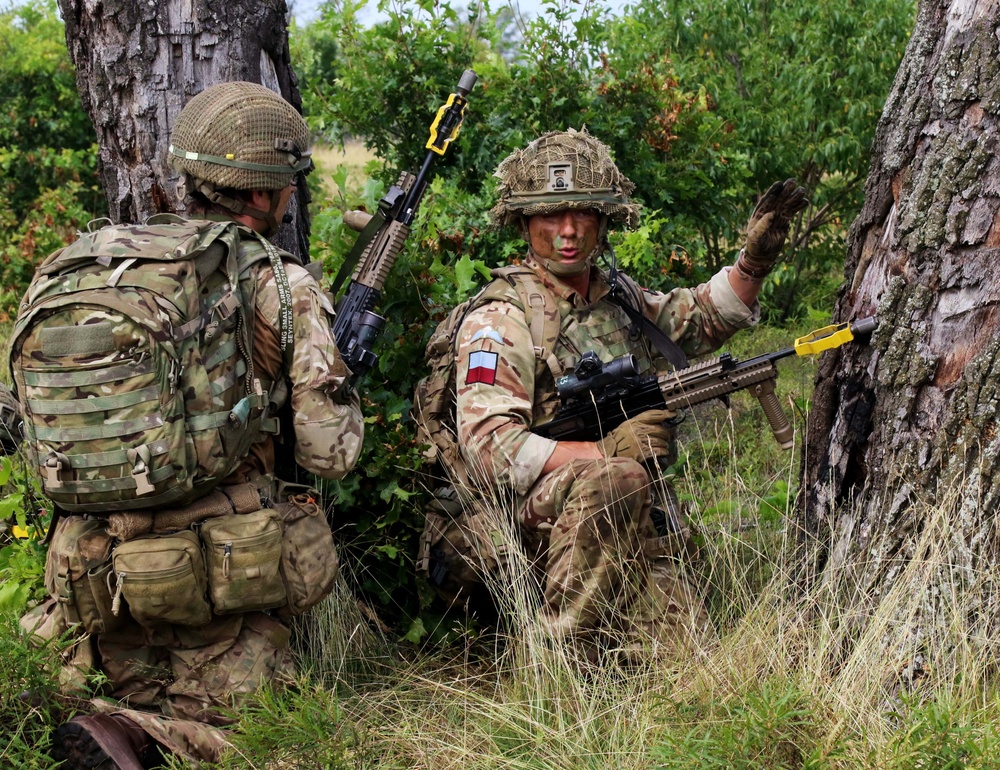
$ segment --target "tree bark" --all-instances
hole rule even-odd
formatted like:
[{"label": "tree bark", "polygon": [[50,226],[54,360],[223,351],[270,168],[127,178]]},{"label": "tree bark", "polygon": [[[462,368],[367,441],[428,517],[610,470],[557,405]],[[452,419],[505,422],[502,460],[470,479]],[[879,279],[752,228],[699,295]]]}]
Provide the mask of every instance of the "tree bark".
[{"label": "tree bark", "polygon": [[[217,82],[244,80],[265,84],[301,111],[301,96],[290,63],[285,0],[167,0],[141,3],[130,0],[58,0],[66,28],[67,48],[76,67],[78,91],[97,132],[102,181],[113,222],[138,223],[157,213],[183,210],[177,191],[177,176],[167,164],[170,127],[189,98]],[[308,260],[308,192],[303,186],[288,207],[293,219],[272,241],[303,258]]]},{"label": "tree bark", "polygon": [[[918,635],[929,633],[927,620],[941,597],[983,588],[996,563],[995,511],[1000,500],[1000,444],[997,427],[1000,374],[1000,130],[1000,2],[996,0],[925,0],[876,133],[863,210],[850,229],[844,283],[835,310],[835,320],[846,321],[878,311],[879,327],[870,345],[848,345],[827,354],[820,364],[806,446],[801,510],[805,531],[820,553],[815,566],[827,580],[842,569],[853,570],[854,584],[870,599],[884,599],[903,572],[920,560],[927,565],[931,590],[912,619]],[[995,592],[987,605],[978,603],[973,622],[996,620]]]}]

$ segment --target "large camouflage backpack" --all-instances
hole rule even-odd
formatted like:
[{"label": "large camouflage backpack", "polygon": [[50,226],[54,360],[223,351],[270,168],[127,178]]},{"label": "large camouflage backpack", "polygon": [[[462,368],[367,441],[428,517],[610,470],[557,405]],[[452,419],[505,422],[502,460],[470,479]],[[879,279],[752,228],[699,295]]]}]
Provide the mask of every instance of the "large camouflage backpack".
[{"label": "large camouflage backpack", "polygon": [[200,497],[237,469],[263,431],[274,431],[277,425],[267,416],[268,396],[252,369],[253,286],[251,265],[269,258],[280,286],[288,287],[280,257],[274,246],[234,223],[184,219],[161,214],[138,226],[110,226],[83,234],[75,243],[52,254],[38,268],[24,300],[11,337],[11,369],[23,415],[26,450],[41,474],[44,493],[64,511],[98,513],[183,505]]}]

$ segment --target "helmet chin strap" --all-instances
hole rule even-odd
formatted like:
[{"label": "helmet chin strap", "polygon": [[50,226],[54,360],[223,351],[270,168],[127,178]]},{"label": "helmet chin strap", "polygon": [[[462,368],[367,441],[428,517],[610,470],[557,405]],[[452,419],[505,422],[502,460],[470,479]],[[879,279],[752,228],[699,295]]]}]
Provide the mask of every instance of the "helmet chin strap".
[{"label": "helmet chin strap", "polygon": [[202,180],[198,186],[198,190],[209,200],[213,203],[236,215],[247,215],[265,222],[267,228],[261,233],[266,236],[275,233],[281,224],[276,219],[276,214],[280,201],[281,190],[268,190],[270,203],[267,211],[253,207],[242,201],[218,192],[212,183]]}]

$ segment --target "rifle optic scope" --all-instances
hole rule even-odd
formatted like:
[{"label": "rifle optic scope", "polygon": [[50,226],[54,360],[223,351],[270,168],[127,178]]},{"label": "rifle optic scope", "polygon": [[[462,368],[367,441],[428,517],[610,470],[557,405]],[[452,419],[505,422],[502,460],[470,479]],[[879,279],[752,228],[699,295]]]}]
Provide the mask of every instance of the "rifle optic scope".
[{"label": "rifle optic scope", "polygon": [[587,392],[592,392],[621,382],[626,378],[638,376],[638,363],[635,355],[627,354],[603,364],[594,351],[587,351],[576,365],[574,373],[560,377],[556,384],[558,394],[564,401]]}]

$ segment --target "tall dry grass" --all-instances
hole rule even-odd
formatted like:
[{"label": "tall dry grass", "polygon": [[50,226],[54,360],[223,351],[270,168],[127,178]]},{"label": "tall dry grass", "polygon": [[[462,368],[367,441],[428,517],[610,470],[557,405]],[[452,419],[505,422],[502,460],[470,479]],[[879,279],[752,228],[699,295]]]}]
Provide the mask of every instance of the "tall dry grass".
[{"label": "tall dry grass", "polygon": [[[925,507],[918,559],[909,563],[880,597],[861,589],[868,563],[863,553],[804,589],[799,536],[790,507],[777,527],[747,526],[744,518],[704,518],[710,499],[692,508],[704,536],[703,558],[690,567],[710,605],[717,635],[679,652],[651,646],[646,656],[627,665],[586,665],[572,645],[558,642],[536,621],[538,581],[525,557],[512,558],[487,577],[508,619],[507,627],[470,645],[401,655],[391,639],[373,639],[345,592],[334,598],[328,618],[315,622],[308,660],[347,687],[338,703],[343,718],[367,736],[349,766],[432,768],[694,768],[743,767],[929,768],[1000,767],[1000,742],[995,727],[1000,710],[995,681],[997,636],[987,626],[970,626],[980,606],[995,606],[996,580],[991,566],[963,581],[961,591],[940,591],[942,570],[957,561],[950,532],[960,507],[967,517],[969,502],[956,493],[939,505]],[[756,511],[760,495],[744,473],[743,459],[732,454],[711,495],[727,497],[742,511]],[[368,658],[375,651],[388,664],[361,677],[338,661]],[[510,510],[496,504],[494,527],[511,529]],[[790,457],[783,473],[793,488],[797,463]],[[699,425],[703,438],[727,427]],[[993,512],[979,511],[985,526]]]}]

